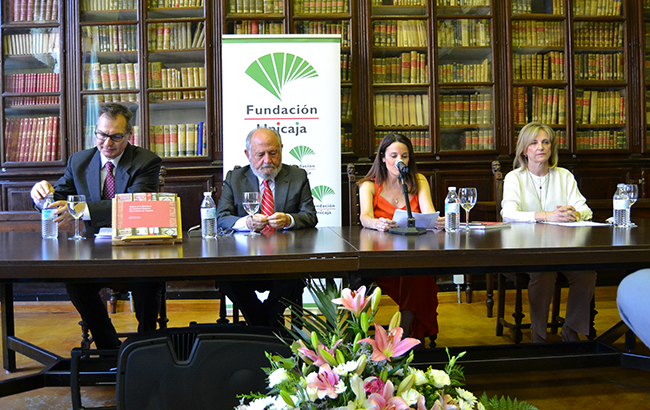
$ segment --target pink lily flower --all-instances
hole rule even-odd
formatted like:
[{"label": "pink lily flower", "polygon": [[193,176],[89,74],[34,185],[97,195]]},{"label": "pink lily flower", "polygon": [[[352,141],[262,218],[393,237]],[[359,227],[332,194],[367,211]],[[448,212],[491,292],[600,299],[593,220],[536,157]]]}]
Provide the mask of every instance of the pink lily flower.
[{"label": "pink lily flower", "polygon": [[333,372],[329,365],[326,364],[321,366],[318,373],[314,372],[310,373],[306,378],[308,387],[317,389],[317,398],[322,399],[327,396],[333,399],[337,399],[339,392],[339,379],[337,374]]},{"label": "pink lily flower", "polygon": [[[298,348],[298,353],[304,358],[309,358],[316,366],[320,367],[327,364],[326,360],[322,357],[320,353],[312,350],[305,346],[303,342],[300,339],[299,343],[302,347]],[[335,356],[335,351],[337,347],[341,342],[341,340],[337,340],[334,345],[331,349],[323,345],[319,345],[319,349],[323,349],[329,353],[333,356]]]},{"label": "pink lily flower", "polygon": [[419,344],[419,340],[412,338],[407,338],[402,340],[403,329],[399,327],[395,327],[388,334],[381,325],[375,323],[375,339],[367,338],[359,340],[359,342],[368,342],[373,348],[372,360],[377,361],[388,360],[389,362],[391,357],[399,357],[408,351],[413,347]]},{"label": "pink lily flower", "polygon": [[408,404],[406,402],[403,398],[399,397],[394,397],[394,387],[391,381],[387,381],[384,387],[382,394],[378,393],[373,393],[369,396],[368,401],[374,406],[376,410],[405,410],[409,408]]},{"label": "pink lily flower", "polygon": [[379,377],[375,377],[374,379],[365,383],[364,387],[367,393],[378,393],[382,391],[385,385],[385,384]]},{"label": "pink lily flower", "polygon": [[359,316],[371,300],[371,297],[365,297],[366,290],[365,286],[361,286],[358,290],[354,291],[348,288],[342,289],[342,298],[333,299],[332,302],[338,305],[342,305],[341,309],[345,309],[350,311],[357,317]]},{"label": "pink lily flower", "polygon": [[424,396],[420,396],[418,403],[418,410],[458,410],[458,406],[449,403],[452,398],[448,395],[444,395],[444,399],[441,398],[435,401],[433,406],[429,409],[426,408],[425,400]]}]

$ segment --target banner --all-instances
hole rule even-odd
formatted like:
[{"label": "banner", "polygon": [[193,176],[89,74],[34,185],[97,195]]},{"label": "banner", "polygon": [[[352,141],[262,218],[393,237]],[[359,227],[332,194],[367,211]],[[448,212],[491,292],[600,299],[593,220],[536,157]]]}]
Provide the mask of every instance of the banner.
[{"label": "banner", "polygon": [[223,93],[223,155],[224,175],[236,165],[244,166],[250,164],[244,153],[246,137],[250,131],[258,127],[274,128],[281,136],[283,144],[282,163],[299,166],[307,172],[319,220],[318,227],[341,226],[341,219],[340,84],[340,35],[224,35],[222,51]]}]

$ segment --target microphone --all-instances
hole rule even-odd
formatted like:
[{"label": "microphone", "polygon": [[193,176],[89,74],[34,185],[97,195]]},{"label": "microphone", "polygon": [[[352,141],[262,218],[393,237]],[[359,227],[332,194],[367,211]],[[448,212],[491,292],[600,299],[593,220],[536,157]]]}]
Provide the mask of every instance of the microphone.
[{"label": "microphone", "polygon": [[400,173],[404,173],[408,172],[408,167],[405,162],[401,159],[399,159],[395,162],[394,166],[398,169]]}]

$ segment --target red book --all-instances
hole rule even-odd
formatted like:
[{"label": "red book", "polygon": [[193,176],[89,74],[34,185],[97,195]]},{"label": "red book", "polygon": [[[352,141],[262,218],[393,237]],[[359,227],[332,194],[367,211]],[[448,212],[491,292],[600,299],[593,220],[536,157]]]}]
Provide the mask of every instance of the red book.
[{"label": "red book", "polygon": [[58,152],[59,142],[59,117],[53,117],[53,122],[52,120],[50,135],[51,141],[51,146],[49,155],[51,161],[58,160],[59,158]]}]

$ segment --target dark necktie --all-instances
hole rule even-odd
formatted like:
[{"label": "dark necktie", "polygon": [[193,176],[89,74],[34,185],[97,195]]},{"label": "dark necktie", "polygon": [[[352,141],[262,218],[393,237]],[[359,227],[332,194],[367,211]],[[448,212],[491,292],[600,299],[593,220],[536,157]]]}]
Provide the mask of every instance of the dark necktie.
[{"label": "dark necktie", "polygon": [[107,172],[105,181],[102,195],[102,199],[107,200],[112,199],[115,195],[115,181],[113,173],[114,165],[111,161],[105,163],[105,167]]}]

